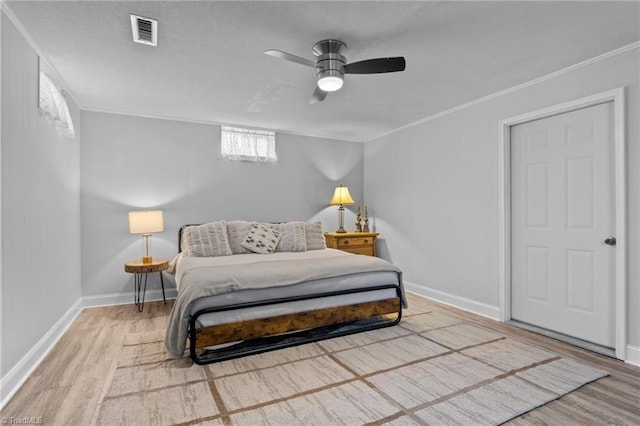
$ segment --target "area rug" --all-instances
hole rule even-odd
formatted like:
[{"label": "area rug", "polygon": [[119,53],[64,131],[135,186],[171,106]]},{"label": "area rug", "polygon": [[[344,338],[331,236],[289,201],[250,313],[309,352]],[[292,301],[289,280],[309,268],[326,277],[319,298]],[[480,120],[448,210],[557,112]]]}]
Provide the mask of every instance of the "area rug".
[{"label": "area rug", "polygon": [[405,317],[398,326],[342,337],[204,366],[194,365],[189,358],[171,360],[164,351],[162,331],[126,336],[95,416],[96,424],[203,425],[292,425],[371,424],[410,425],[431,424],[490,425],[502,423],[554,400],[586,384],[606,376],[606,372],[546,350],[508,338],[488,329],[459,320],[445,312],[425,312]]}]

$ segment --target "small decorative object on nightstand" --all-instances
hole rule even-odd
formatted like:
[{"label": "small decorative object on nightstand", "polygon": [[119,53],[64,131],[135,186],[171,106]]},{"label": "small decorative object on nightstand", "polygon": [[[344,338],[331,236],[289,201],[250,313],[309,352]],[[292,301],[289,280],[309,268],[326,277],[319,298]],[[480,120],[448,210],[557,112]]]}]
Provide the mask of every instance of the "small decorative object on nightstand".
[{"label": "small decorative object on nightstand", "polygon": [[368,211],[367,207],[365,204],[364,215],[364,223],[363,232],[370,232],[369,228],[369,224]]},{"label": "small decorative object on nightstand", "polygon": [[372,256],[376,256],[375,243],[379,233],[375,232],[348,232],[344,233],[329,232],[325,233],[325,238],[327,247],[337,249],[351,253]]},{"label": "small decorative object on nightstand", "polygon": [[361,217],[361,211],[360,204],[357,205],[356,222],[356,232],[362,232]]},{"label": "small decorative object on nightstand", "polygon": [[[160,273],[160,278],[163,295],[163,300],[166,304],[165,292],[162,271],[168,269],[169,263],[167,259],[154,259],[149,263],[147,263],[142,260],[136,260],[125,263],[124,268],[126,272],[134,274],[134,283],[135,287],[134,292],[134,302],[138,307],[138,311],[142,313],[144,304],[148,274],[156,272]],[[144,285],[143,282],[143,275],[144,277]]]}]

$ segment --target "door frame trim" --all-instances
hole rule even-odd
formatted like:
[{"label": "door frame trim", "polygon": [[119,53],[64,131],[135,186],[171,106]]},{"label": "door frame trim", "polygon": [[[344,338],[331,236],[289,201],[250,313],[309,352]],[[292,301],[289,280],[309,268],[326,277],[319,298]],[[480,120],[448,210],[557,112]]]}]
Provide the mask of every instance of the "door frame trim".
[{"label": "door frame trim", "polygon": [[615,214],[616,225],[615,234],[617,239],[615,269],[615,351],[617,359],[626,360],[627,332],[627,198],[625,116],[625,94],[624,87],[615,89],[501,120],[498,124],[499,146],[498,158],[499,170],[499,302],[500,320],[504,322],[511,320],[511,187],[510,128],[515,125],[613,101],[614,156]]}]

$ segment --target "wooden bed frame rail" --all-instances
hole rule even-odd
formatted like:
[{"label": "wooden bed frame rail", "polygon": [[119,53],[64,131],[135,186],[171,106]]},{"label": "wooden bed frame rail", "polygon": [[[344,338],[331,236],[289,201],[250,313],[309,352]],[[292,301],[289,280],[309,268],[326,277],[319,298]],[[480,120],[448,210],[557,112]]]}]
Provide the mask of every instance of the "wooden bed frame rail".
[{"label": "wooden bed frame rail", "polygon": [[[298,296],[203,309],[195,313],[190,320],[189,338],[190,354],[195,363],[202,365],[326,339],[395,325],[400,322],[402,314],[401,289],[398,285],[390,284],[365,288]],[[211,326],[197,327],[198,317],[209,313],[229,311],[243,308],[265,306],[281,303],[322,298],[332,296],[367,292],[384,289],[395,289],[396,297],[387,299],[327,308]],[[233,342],[237,343],[215,349],[203,349]]]}]

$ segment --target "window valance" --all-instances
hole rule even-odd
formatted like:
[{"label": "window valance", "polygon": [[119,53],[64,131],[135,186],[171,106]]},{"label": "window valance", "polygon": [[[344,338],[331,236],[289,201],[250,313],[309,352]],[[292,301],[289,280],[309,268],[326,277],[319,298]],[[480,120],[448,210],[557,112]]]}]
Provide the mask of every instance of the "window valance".
[{"label": "window valance", "polygon": [[221,156],[234,160],[239,160],[259,162],[277,162],[275,142],[275,132],[269,131],[222,126],[221,133]]},{"label": "window valance", "polygon": [[41,114],[56,127],[57,131],[62,135],[71,138],[75,137],[75,132],[66,100],[58,89],[44,72],[40,71],[39,76],[39,109]]}]

